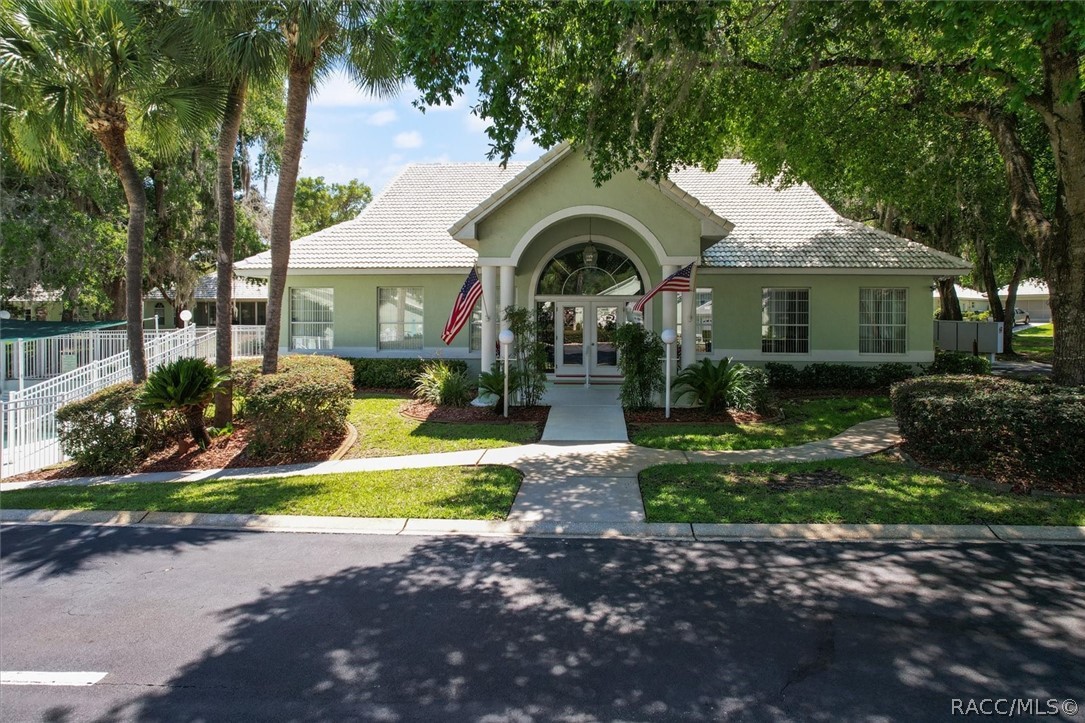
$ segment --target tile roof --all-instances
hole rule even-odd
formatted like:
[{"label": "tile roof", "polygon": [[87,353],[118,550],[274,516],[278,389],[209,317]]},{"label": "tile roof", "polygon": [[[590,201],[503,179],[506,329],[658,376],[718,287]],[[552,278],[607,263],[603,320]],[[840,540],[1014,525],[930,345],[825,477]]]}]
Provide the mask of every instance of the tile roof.
[{"label": "tile roof", "polygon": [[[686,168],[671,175],[672,183],[691,197],[686,205],[701,205],[734,226],[732,232],[704,252],[704,266],[742,268],[955,269],[965,272],[970,267],[961,259],[846,219],[838,215],[813,189],[804,184],[781,190],[753,183],[755,168],[738,160],[723,160],[714,172]],[[289,266],[293,269],[369,269],[464,268],[474,263],[478,253],[451,237],[449,231],[511,182],[528,164],[510,162],[506,168],[488,163],[420,164],[408,166],[358,217],[293,241]],[[266,272],[270,267],[270,252],[265,252],[236,263],[237,271]]]},{"label": "tile roof", "polygon": [[734,224],[733,232],[704,252],[704,266],[713,267],[750,268],[955,269],[966,271],[971,267],[959,258],[841,217],[809,185],[801,184],[778,190],[770,185],[755,184],[756,168],[737,159],[724,159],[713,173],[694,168],[677,170],[671,177],[674,182]]},{"label": "tile roof", "polygon": [[[267,299],[268,295],[267,284],[240,277],[234,276],[232,298],[238,300]],[[201,300],[214,300],[217,295],[217,277],[213,273],[202,277],[198,280],[194,292],[194,298]],[[147,299],[162,299],[162,295],[157,288],[146,294]]]},{"label": "tile roof", "polygon": [[[290,269],[348,268],[353,269],[418,268],[460,268],[472,266],[478,253],[450,237],[448,229],[469,211],[526,168],[527,164],[510,162],[506,168],[488,163],[420,164],[410,165],[355,219],[335,225],[294,241],[291,247]],[[237,262],[237,270],[260,270],[270,268],[270,251]]]}]

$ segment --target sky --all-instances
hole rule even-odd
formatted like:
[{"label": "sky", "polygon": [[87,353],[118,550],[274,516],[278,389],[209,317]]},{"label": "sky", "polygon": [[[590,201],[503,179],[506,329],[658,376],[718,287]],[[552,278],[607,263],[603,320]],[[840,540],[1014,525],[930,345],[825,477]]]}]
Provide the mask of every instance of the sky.
[{"label": "sky", "polygon": [[[346,75],[340,72],[326,78],[309,104],[306,123],[308,134],[303,150],[300,177],[323,176],[329,183],[342,183],[354,178],[367,183],[377,195],[405,165],[414,162],[485,162],[490,141],[485,134],[486,123],[472,114],[471,110],[476,101],[473,85],[452,106],[430,107],[424,114],[411,104],[419,95],[413,86],[407,85],[396,98],[385,99],[368,96],[354,86]],[[526,136],[518,144],[512,161],[533,161],[544,152]]]}]

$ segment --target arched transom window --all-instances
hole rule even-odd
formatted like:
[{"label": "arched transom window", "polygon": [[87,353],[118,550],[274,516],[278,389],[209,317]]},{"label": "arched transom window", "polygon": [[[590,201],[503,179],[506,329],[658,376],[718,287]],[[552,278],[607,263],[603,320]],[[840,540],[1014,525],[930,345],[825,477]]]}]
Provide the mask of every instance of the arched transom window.
[{"label": "arched transom window", "polygon": [[634,264],[624,253],[603,245],[587,242],[564,249],[549,261],[541,274],[536,291],[537,295],[576,295],[631,296],[640,295],[643,291],[642,281]]}]

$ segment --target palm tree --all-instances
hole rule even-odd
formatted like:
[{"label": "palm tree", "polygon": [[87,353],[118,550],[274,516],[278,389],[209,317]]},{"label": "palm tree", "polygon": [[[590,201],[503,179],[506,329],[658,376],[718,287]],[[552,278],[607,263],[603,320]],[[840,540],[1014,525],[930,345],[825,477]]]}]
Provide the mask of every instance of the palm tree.
[{"label": "palm tree", "polygon": [[[236,237],[236,218],[233,164],[248,91],[251,85],[282,83],[281,61],[284,42],[284,36],[266,23],[266,5],[253,2],[221,2],[217,0],[202,0],[195,5],[198,43],[214,71],[227,85],[225,105],[220,124],[216,150],[217,162],[218,249],[217,256],[216,337],[216,364],[220,371],[228,369],[232,362],[232,293],[234,244]],[[215,425],[222,428],[232,422],[232,383],[227,379],[218,389],[215,399]]]},{"label": "palm tree", "polygon": [[133,382],[142,382],[146,377],[142,315],[143,252],[147,200],[143,177],[131,156],[128,133],[135,129],[151,148],[162,151],[176,147],[185,136],[181,129],[199,127],[218,90],[212,83],[191,83],[191,44],[183,25],[169,7],[119,0],[15,0],[0,4],[0,67],[5,77],[4,132],[14,158],[25,168],[45,168],[54,154],[65,155],[68,145],[84,132],[89,132],[101,147],[123,187],[128,208],[126,267],[126,301],[127,333]]},{"label": "palm tree", "polygon": [[275,6],[277,24],[286,42],[287,77],[288,81],[284,144],[272,219],[270,246],[272,265],[269,282],[269,292],[262,373],[272,374],[277,371],[282,305],[289,259],[293,206],[304,135],[308,100],[316,82],[341,63],[361,90],[380,95],[394,94],[398,89],[401,77],[399,56],[394,37],[376,21],[383,7],[379,0],[284,0]]}]

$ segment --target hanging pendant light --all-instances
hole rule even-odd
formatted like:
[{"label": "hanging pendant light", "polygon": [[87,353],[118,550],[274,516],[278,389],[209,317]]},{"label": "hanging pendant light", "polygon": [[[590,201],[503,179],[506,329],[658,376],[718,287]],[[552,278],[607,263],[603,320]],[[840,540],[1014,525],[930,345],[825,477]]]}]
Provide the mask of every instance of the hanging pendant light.
[{"label": "hanging pendant light", "polygon": [[591,219],[589,216],[589,226],[588,241],[583,253],[583,260],[585,267],[593,268],[596,267],[598,257],[596,249],[592,241],[591,226]]}]

